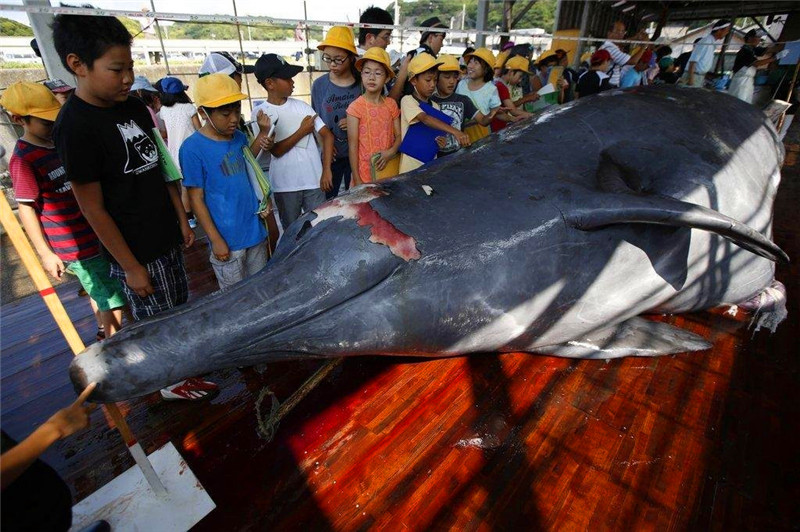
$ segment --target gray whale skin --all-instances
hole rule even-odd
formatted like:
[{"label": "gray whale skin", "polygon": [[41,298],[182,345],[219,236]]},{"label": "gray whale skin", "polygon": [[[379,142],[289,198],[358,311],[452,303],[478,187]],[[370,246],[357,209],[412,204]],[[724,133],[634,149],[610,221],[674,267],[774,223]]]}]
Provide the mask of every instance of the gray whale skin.
[{"label": "gray whale skin", "polygon": [[637,316],[643,313],[679,313],[743,301],[769,285],[774,275],[774,260],[789,260],[770,240],[773,207],[784,151],[773,127],[761,111],[732,97],[699,89],[651,87],[625,91],[611,91],[545,112],[433,164],[389,180],[358,187],[302,216],[286,230],[270,263],[261,272],[231,288],[126,327],[110,339],[90,346],[74,360],[69,371],[76,390],[97,381],[92,401],[109,402],[141,396],[188,377],[224,368],[282,360],[370,355],[440,357],[491,352],[527,352],[577,358],[648,356],[707,349],[711,344],[693,333]]}]

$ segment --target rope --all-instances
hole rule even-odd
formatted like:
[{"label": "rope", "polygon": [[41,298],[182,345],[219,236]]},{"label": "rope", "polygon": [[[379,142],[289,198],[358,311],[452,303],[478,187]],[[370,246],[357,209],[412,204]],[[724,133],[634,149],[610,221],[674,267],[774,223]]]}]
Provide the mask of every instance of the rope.
[{"label": "rope", "polygon": [[[343,359],[339,358],[327,363],[319,369],[308,379],[284,402],[279,404],[275,394],[266,386],[259,392],[259,396],[256,402],[257,432],[260,437],[268,442],[273,439],[281,420],[302,400],[314,389],[337,367],[342,363]],[[261,404],[267,395],[272,396],[272,404],[269,416],[264,416],[261,412]]]}]

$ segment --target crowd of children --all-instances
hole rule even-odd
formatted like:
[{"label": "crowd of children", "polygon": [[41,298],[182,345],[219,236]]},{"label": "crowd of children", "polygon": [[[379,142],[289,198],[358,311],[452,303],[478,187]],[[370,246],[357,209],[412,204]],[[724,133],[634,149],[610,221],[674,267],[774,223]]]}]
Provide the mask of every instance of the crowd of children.
[{"label": "crowd of children", "polygon": [[[185,303],[188,291],[181,247],[192,246],[196,223],[206,233],[211,249],[209,258],[221,290],[263,269],[281,224],[284,228],[344,189],[397,175],[451,154],[485,136],[531,116],[530,111],[548,97],[553,104],[591,95],[611,87],[614,56],[635,58],[617,73],[624,87],[675,77],[668,49],[638,51],[630,56],[606,44],[591,55],[580,72],[569,68],[568,52],[556,50],[531,63],[532,47],[509,43],[498,56],[486,48],[468,49],[461,58],[441,54],[444,26],[435,16],[425,21],[420,47],[394,63],[386,50],[392,30],[361,27],[357,47],[351,27],[333,26],[318,47],[329,71],[313,81],[310,105],[292,97],[295,76],[303,70],[275,54],[263,54],[253,66],[244,66],[224,51],[208,54],[192,90],[176,77],[166,77],[154,83],[133,74],[130,33],[114,18],[59,14],[53,23],[53,39],[63,64],[77,79],[76,89],[56,79],[40,84],[19,82],[5,91],[0,102],[24,130],[9,165],[19,204],[20,217],[47,271],[58,279],[65,271],[76,274],[98,311],[98,339],[119,329],[124,313],[138,320]],[[242,116],[242,76],[251,72],[269,96],[253,110],[252,129],[246,128]],[[164,398],[196,399],[207,396],[216,386],[199,379],[190,379],[162,391]],[[362,24],[392,24],[389,13],[372,7],[362,15]],[[171,160],[178,175],[176,180],[164,179],[164,160]]]}]

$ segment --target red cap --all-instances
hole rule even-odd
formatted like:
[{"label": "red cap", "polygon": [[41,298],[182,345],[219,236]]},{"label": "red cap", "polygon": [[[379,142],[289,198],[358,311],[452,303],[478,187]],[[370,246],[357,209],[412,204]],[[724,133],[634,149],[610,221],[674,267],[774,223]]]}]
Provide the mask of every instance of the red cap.
[{"label": "red cap", "polygon": [[599,65],[607,61],[611,61],[611,56],[609,52],[604,49],[600,49],[593,53],[590,60],[590,64],[594,66]]}]

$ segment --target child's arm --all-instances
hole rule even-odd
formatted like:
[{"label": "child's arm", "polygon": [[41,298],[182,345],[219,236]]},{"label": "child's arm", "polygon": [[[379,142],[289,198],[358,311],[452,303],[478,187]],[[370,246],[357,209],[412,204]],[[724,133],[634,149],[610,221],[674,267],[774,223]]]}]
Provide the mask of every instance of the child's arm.
[{"label": "child's arm", "polygon": [[318,115],[304,117],[298,129],[290,136],[274,144],[271,150],[272,156],[281,157],[290,150],[303,138],[307,135],[313,133],[315,129],[315,121]]},{"label": "child's arm", "polygon": [[55,278],[60,279],[65,269],[63,262],[51,249],[45,238],[39,217],[34,208],[29,204],[22,202],[18,202],[18,211],[21,222],[41,260],[43,267],[49,274]]},{"label": "child's arm", "polygon": [[416,121],[420,122],[432,128],[454,135],[454,136],[462,147],[470,146],[470,141],[469,136],[461,131],[456,129],[442,121],[431,116],[424,112],[421,112],[415,117]]},{"label": "child's arm", "polygon": [[393,121],[394,142],[392,146],[386,150],[379,152],[381,155],[376,164],[378,170],[383,170],[391,158],[397,154],[402,141],[400,117],[398,115]]},{"label": "child's arm", "polygon": [[181,198],[181,182],[178,180],[166,184],[168,193],[179,223],[182,235],[184,248],[188,248],[194,243],[195,235],[188,223],[186,213]]},{"label": "child's arm", "polygon": [[473,118],[473,120],[484,127],[488,127],[496,116],[500,108],[491,109],[489,113],[485,115],[481,112],[477,111]]},{"label": "child's arm", "polygon": [[506,113],[519,119],[524,118],[530,117],[532,115],[521,109],[516,107],[513,101],[509,98],[502,100],[502,106]]},{"label": "child's arm", "polygon": [[[97,182],[80,183],[72,181],[73,192],[84,215],[106,249],[126,273],[126,284],[141,297],[146,297],[154,293],[150,277],[145,267],[141,265],[133,254],[113,219],[105,208],[104,203],[101,184]],[[186,214],[182,214],[184,221]]]},{"label": "child's arm", "polygon": [[358,139],[359,121],[359,117],[348,114],[347,117],[347,128],[348,148],[349,160],[351,168],[351,178],[352,186],[356,186],[362,184],[363,182],[359,173]]},{"label": "child's arm", "polygon": [[212,252],[217,259],[221,261],[227,261],[230,257],[230,251],[226,242],[216,227],[211,216],[204,199],[204,189],[199,187],[188,187],[187,190],[193,213],[203,229],[205,231],[212,246]]},{"label": "child's arm", "polygon": [[333,134],[327,126],[323,126],[318,132],[321,138],[323,147],[322,160],[322,173],[320,181],[320,188],[324,191],[328,192],[333,188],[332,181],[332,173],[331,166],[333,158],[334,138]]},{"label": "child's arm", "polygon": [[395,79],[395,82],[389,93],[389,97],[397,101],[399,104],[403,96],[404,87],[407,80],[408,72],[408,65],[410,61],[410,57],[406,55],[403,60]]},{"label": "child's arm", "polygon": [[66,438],[89,425],[89,414],[97,405],[83,405],[97,384],[91,383],[70,406],[58,411],[30,435],[17,445],[0,456],[0,485],[3,490],[11,484],[42,454],[54,443],[60,439]]},{"label": "child's arm", "polygon": [[520,107],[526,103],[534,102],[538,100],[541,96],[536,92],[529,92],[517,100],[513,102],[515,107]]},{"label": "child's arm", "polygon": [[251,153],[255,156],[258,156],[261,151],[270,151],[274,145],[274,141],[272,137],[267,136],[271,126],[271,122],[269,116],[261,110],[259,110],[256,118],[259,128],[259,132],[254,139],[250,146]]}]

